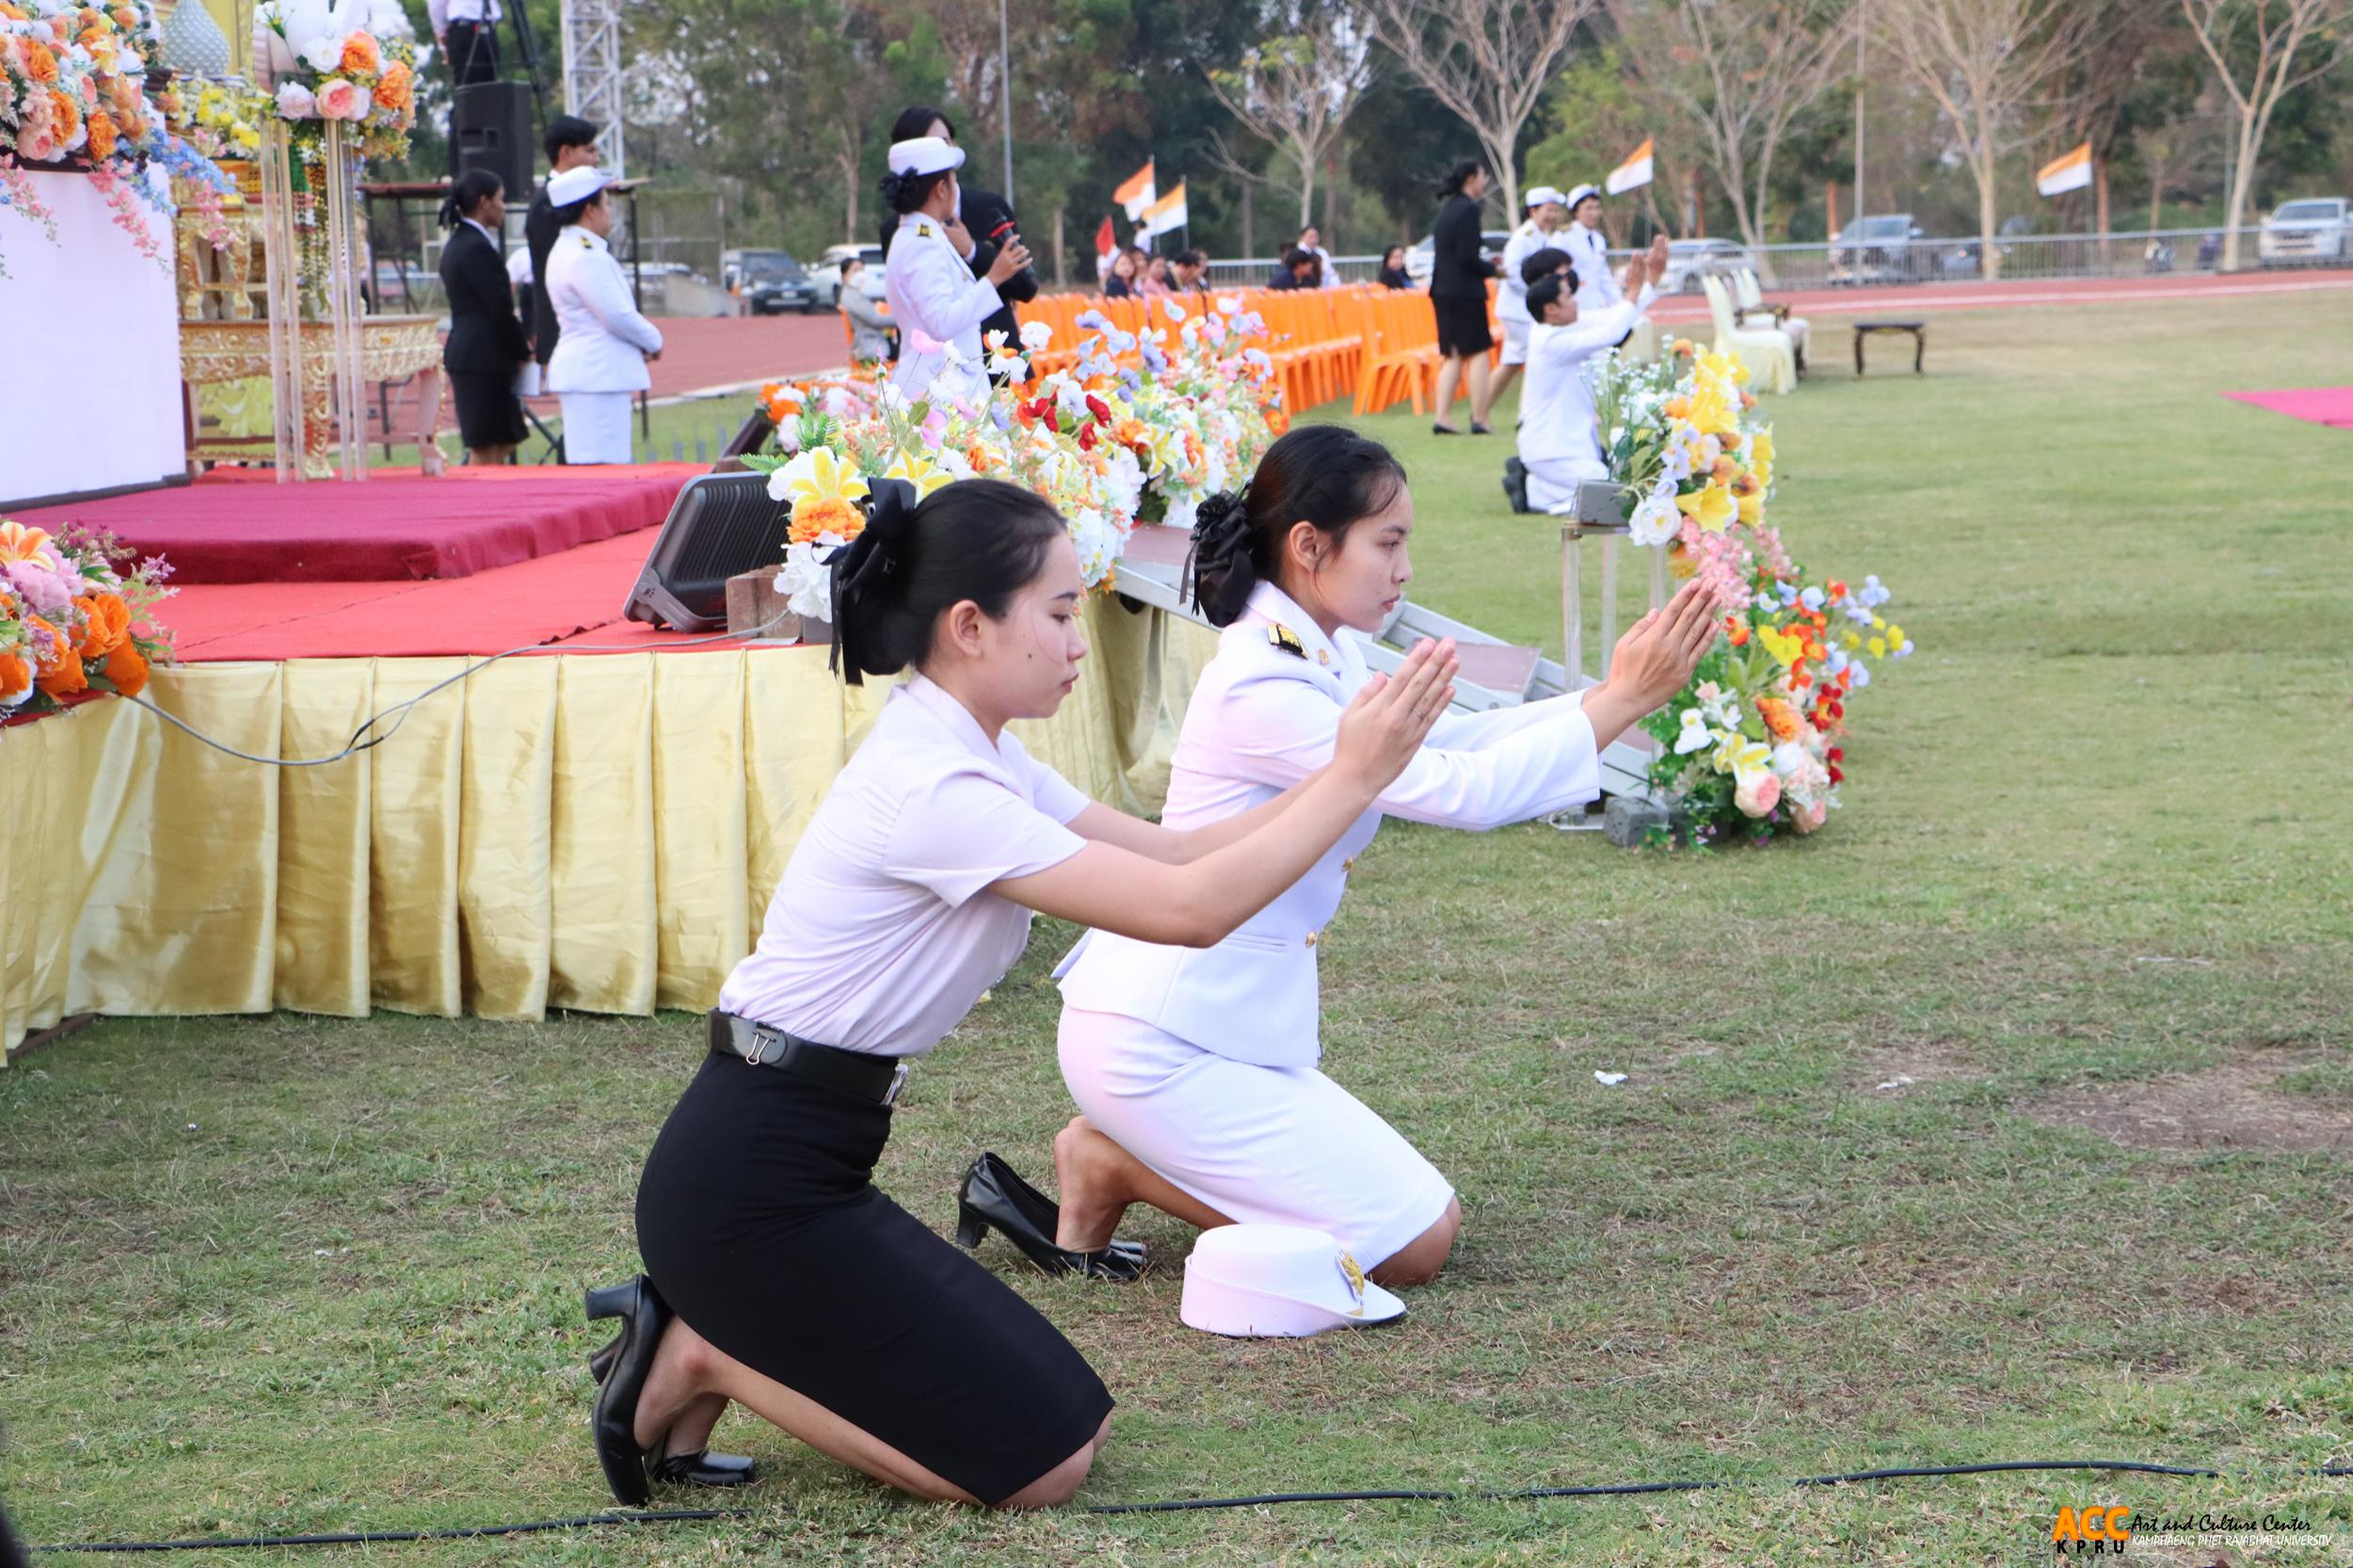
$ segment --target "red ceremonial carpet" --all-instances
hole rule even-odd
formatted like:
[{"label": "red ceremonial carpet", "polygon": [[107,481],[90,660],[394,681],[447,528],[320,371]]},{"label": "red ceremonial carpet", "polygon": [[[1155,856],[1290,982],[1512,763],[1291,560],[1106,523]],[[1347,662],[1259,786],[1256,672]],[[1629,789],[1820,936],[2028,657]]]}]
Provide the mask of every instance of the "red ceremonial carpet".
[{"label": "red ceremonial carpet", "polygon": [[2331,388],[2234,392],[2223,393],[2228,398],[2297,419],[2337,428],[2353,429],[2353,386]]},{"label": "red ceremonial carpet", "polygon": [[22,522],[57,533],[75,523],[105,529],[143,554],[163,554],[180,584],[366,583],[461,578],[658,525],[685,479],[708,471],[707,466],[674,463],[592,468],[453,468],[441,478],[425,479],[415,470],[377,470],[364,484],[331,481],[280,485],[267,471],[216,469],[192,485],[19,513]]}]

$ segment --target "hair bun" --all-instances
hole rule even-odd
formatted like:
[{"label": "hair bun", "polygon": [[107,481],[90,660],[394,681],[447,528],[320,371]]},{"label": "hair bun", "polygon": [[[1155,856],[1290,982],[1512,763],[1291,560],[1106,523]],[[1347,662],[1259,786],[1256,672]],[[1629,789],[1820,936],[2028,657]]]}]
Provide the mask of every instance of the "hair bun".
[{"label": "hair bun", "polygon": [[1253,556],[1253,536],[1247,501],[1241,491],[1220,491],[1198,503],[1183,578],[1194,603],[1215,627],[1229,624],[1238,617],[1259,576]]},{"label": "hair bun", "polygon": [[913,485],[903,479],[877,479],[871,482],[864,526],[856,537],[824,558],[830,574],[836,631],[831,667],[839,669],[845,655],[853,670],[865,668],[863,656],[872,651],[859,633],[879,609],[886,608],[892,590],[888,580],[898,574],[912,540],[917,499]]}]

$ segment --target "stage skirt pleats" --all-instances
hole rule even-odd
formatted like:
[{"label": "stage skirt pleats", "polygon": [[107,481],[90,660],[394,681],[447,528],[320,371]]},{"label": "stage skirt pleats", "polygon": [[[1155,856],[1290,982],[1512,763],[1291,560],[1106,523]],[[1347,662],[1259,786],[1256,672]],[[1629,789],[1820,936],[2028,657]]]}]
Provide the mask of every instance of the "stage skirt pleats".
[{"label": "stage skirt pleats", "polygon": [[[826,787],[878,712],[886,687],[845,688],[812,649],[732,648],[655,654],[551,653],[505,660],[383,722],[383,744],[326,767],[280,768],[236,760],[201,745],[130,703],[109,698],[0,733],[0,776],[20,830],[0,837],[0,1043],[10,1047],[70,1014],[161,1015],[297,1011],[353,1016],[374,1009],[533,1019],[552,1007],[619,1014],[710,1007],[728,970],[749,948],[793,845]],[[1091,650],[1076,691],[1051,722],[1016,725],[1024,744],[1096,798],[1132,810],[1157,809],[1184,703],[1215,642],[1202,628],[1097,595],[1085,613]],[[189,725],[257,757],[312,758],[339,751],[362,723],[464,668],[456,657],[206,664],[158,669],[149,695]]]}]

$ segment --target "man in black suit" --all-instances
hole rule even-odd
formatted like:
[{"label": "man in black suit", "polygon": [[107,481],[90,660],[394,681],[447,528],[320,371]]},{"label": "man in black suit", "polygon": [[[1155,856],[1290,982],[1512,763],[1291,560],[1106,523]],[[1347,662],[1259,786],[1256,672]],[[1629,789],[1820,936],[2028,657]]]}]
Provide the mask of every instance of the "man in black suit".
[{"label": "man in black suit", "polygon": [[[532,328],[534,356],[544,370],[552,354],[560,331],[545,284],[547,256],[562,227],[545,193],[544,182],[527,212],[525,233],[533,272],[527,318]],[[600,127],[583,119],[566,113],[550,120],[544,141],[552,176],[571,168],[593,166],[597,161],[596,142]]]},{"label": "man in black suit", "polygon": [[[949,229],[948,237],[967,258],[974,277],[985,276],[1004,244],[1018,232],[1015,216],[1004,196],[967,184],[960,184],[961,200],[956,224]],[[1032,268],[1025,267],[997,288],[1003,305],[980,324],[983,337],[993,331],[1004,331],[1009,342],[1018,340],[1018,323],[1013,306],[1036,298],[1039,285]],[[931,136],[953,143],[954,128],[935,107],[918,104],[906,108],[892,124],[892,143]],[[898,227],[897,214],[885,214],[881,237],[886,255]]]}]

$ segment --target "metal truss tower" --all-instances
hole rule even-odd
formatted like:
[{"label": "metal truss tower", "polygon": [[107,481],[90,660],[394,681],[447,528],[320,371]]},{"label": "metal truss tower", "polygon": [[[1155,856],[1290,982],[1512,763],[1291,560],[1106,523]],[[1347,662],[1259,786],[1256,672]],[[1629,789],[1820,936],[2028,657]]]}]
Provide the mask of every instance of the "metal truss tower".
[{"label": "metal truss tower", "polygon": [[625,177],[621,51],[622,0],[563,0],[561,12],[566,110],[599,124],[599,165],[616,177]]}]

